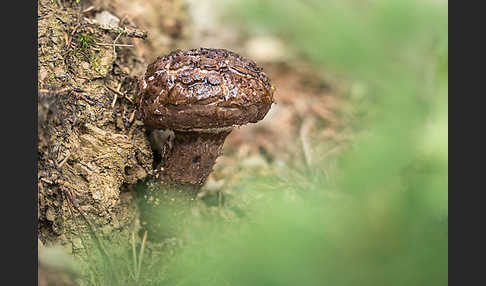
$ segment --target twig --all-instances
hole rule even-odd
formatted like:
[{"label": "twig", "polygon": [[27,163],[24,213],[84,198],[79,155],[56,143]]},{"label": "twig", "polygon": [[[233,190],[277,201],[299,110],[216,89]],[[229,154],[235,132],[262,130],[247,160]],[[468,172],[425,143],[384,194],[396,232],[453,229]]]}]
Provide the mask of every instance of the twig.
[{"label": "twig", "polygon": [[[111,88],[113,87],[107,86],[106,87],[106,88],[113,92],[117,94],[121,97],[126,99],[131,102],[130,103],[134,104],[134,100],[131,98],[125,95],[125,94],[118,90]],[[112,105],[113,106],[114,106],[113,102]]]},{"label": "twig", "polygon": [[135,38],[139,38],[143,39],[147,38],[147,33],[148,32],[135,29],[129,29],[125,27],[116,27],[104,26],[99,24],[95,21],[91,19],[84,17],[85,21],[90,24],[97,25],[99,28],[109,32],[115,33],[117,34],[122,33],[122,35],[129,37]]},{"label": "twig", "polygon": [[115,92],[114,98],[112,102],[112,106],[111,104],[112,108],[114,108],[117,98],[118,94],[116,93]]},{"label": "twig", "polygon": [[136,110],[134,110],[131,115],[128,122],[131,123],[133,122],[135,118],[135,114]]},{"label": "twig", "polygon": [[75,27],[71,33],[69,38],[66,44],[66,49],[69,50],[71,44],[72,38],[74,34],[80,25],[80,23],[78,23]]},{"label": "twig", "polygon": [[96,100],[98,102],[95,102],[95,100],[88,96],[87,97],[87,93],[81,93],[74,91],[70,92],[80,97],[91,105],[99,105],[104,106],[104,104]]},{"label": "twig", "polygon": [[43,89],[39,89],[39,94],[51,94],[56,95],[68,92],[69,95],[73,94],[79,97],[87,102],[91,105],[95,105],[104,106],[104,104],[98,100],[94,99],[90,97],[82,90],[78,88],[74,87],[73,87],[68,83],[69,86],[56,90]]},{"label": "twig", "polygon": [[93,6],[89,6],[89,7],[83,10],[82,13],[86,13],[96,8]]},{"label": "twig", "polygon": [[117,56],[116,49],[116,45],[115,45],[117,41],[121,35],[123,33],[119,33],[117,37],[115,39],[113,43],[113,47],[114,57],[116,60]]},{"label": "twig", "polygon": [[111,106],[113,107],[111,108],[114,108],[118,95],[123,96],[125,95],[120,92],[121,85],[122,83],[120,82],[116,90],[112,89],[112,88],[107,86],[107,88],[108,88],[115,93],[115,95]]},{"label": "twig", "polygon": [[118,90],[111,88],[113,87],[107,86],[105,87],[107,88],[113,92],[121,96],[122,97],[124,97],[124,94]]},{"label": "twig", "polygon": [[147,37],[147,33],[146,31],[136,30],[132,30],[125,27],[124,28],[118,27],[111,28],[101,27],[103,29],[113,32],[117,33],[121,33],[126,36],[129,37],[145,39]]},{"label": "twig", "polygon": [[122,44],[106,43],[101,43],[95,42],[96,45],[106,46],[123,47],[134,47],[134,45],[130,44]]},{"label": "twig", "polygon": [[116,101],[118,97],[118,95],[122,96],[123,97],[125,96],[119,91],[107,86],[107,88],[115,93],[114,100],[113,98],[112,105],[111,104],[112,108],[114,108]]},{"label": "twig", "polygon": [[56,90],[43,89],[39,89],[39,93],[42,94],[53,94],[55,95],[69,91],[70,91],[73,89],[69,87],[66,87]]},{"label": "twig", "polygon": [[53,184],[53,182],[49,180],[44,178],[40,178],[40,180],[48,184]]},{"label": "twig", "polygon": [[88,96],[88,94],[81,89],[71,86],[68,82],[69,87],[72,89],[71,93],[73,93],[83,99],[91,105],[95,105],[104,106],[104,104],[98,100],[96,99],[94,99]]},{"label": "twig", "polygon": [[67,155],[66,156],[58,165],[59,168],[61,168],[68,159],[70,157],[71,153],[71,151],[69,150]]},{"label": "twig", "polygon": [[134,104],[134,100],[132,98],[125,95],[125,97],[124,98],[131,102],[133,104]]}]

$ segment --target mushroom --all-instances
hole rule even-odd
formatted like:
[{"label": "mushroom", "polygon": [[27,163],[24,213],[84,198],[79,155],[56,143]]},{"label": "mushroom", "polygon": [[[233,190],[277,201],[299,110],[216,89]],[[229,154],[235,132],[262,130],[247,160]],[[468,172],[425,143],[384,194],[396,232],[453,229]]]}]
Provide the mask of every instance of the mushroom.
[{"label": "mushroom", "polygon": [[265,117],[272,104],[274,88],[263,70],[252,61],[228,50],[199,48],[186,51],[177,50],[157,59],[147,67],[146,72],[140,81],[139,92],[139,107],[146,129],[152,132],[152,146],[161,155],[160,174],[164,183],[197,193],[211,172],[216,159],[221,153],[223,143],[234,127],[257,122]]}]

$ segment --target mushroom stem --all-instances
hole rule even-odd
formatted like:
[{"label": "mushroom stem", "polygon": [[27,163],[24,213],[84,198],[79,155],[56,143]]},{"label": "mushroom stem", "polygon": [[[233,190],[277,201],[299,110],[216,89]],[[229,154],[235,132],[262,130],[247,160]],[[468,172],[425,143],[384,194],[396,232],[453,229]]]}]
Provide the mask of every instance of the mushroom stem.
[{"label": "mushroom stem", "polygon": [[197,192],[205,182],[212,170],[216,160],[220,154],[226,137],[231,133],[232,128],[225,128],[211,131],[178,131],[174,130],[175,137],[170,148],[164,148],[165,150],[162,155],[161,168],[162,181],[168,184],[178,186],[184,190]]}]

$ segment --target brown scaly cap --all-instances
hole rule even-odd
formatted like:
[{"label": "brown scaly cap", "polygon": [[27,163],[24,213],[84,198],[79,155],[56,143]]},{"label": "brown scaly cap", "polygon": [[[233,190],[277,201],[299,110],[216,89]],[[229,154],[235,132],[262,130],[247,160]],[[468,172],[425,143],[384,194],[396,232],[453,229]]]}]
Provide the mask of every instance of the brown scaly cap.
[{"label": "brown scaly cap", "polygon": [[161,129],[186,130],[220,128],[257,122],[263,118],[269,110],[273,101],[273,88],[269,79],[263,71],[252,61],[244,58],[235,53],[222,49],[210,49],[200,48],[187,51],[176,50],[162,57],[158,57],[153,63],[149,65],[145,74],[141,80],[139,89],[140,109],[146,126],[150,129]]}]

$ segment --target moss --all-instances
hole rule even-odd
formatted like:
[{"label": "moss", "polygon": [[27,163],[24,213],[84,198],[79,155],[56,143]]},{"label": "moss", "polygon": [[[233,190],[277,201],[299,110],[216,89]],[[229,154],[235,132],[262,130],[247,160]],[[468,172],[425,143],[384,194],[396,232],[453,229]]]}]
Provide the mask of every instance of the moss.
[{"label": "moss", "polygon": [[87,50],[93,45],[94,41],[92,37],[92,36],[86,34],[82,34],[80,38],[78,44],[80,50],[85,51]]},{"label": "moss", "polygon": [[106,72],[102,70],[101,63],[101,58],[98,53],[93,52],[90,56],[90,62],[96,72],[98,72],[103,78],[106,74]]}]

